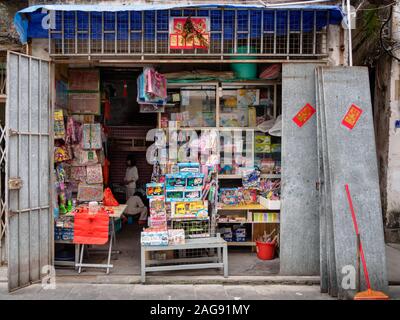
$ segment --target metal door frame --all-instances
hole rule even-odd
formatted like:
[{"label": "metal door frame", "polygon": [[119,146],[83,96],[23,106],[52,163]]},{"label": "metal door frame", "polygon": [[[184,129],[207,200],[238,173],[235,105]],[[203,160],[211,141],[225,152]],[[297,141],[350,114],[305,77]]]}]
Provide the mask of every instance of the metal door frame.
[{"label": "metal door frame", "polygon": [[[11,287],[10,278],[9,258],[10,238],[9,218],[12,213],[9,210],[9,168],[8,164],[9,150],[9,141],[10,135],[28,136],[30,154],[32,151],[32,136],[39,136],[38,144],[39,146],[38,161],[39,166],[41,157],[40,152],[40,144],[42,136],[48,136],[49,142],[49,146],[48,150],[49,154],[49,186],[48,190],[49,194],[48,202],[48,206],[41,206],[40,201],[40,188],[39,191],[39,207],[32,208],[30,196],[29,197],[29,209],[18,210],[17,214],[38,210],[40,214],[42,209],[47,209],[49,218],[48,251],[48,265],[54,266],[54,227],[53,204],[53,191],[54,181],[53,177],[54,141],[54,126],[53,122],[54,104],[54,91],[53,87],[54,71],[54,64],[51,59],[45,59],[11,51],[7,51],[7,97],[5,113],[5,144],[4,155],[5,177],[5,204],[5,224],[6,228],[5,233],[7,255],[8,281],[8,288],[10,292],[31,285],[29,284],[40,282],[43,277],[43,270],[39,270],[39,279],[32,282],[29,268],[29,282],[15,287]],[[17,55],[20,64],[21,57],[29,59],[29,72],[31,72],[31,61],[36,59],[39,63],[39,67],[38,122],[38,133],[31,133],[31,123],[29,123],[29,130],[26,132],[13,132],[10,123],[9,115],[10,93],[9,77],[10,73],[10,55]],[[41,127],[40,120],[41,110],[40,106],[42,97],[41,86],[41,73],[42,63],[48,63],[48,120],[48,134],[41,133]],[[28,105],[29,113],[28,117],[31,122],[31,87],[32,79],[29,77],[29,100]],[[21,95],[20,88],[20,78],[18,78],[18,101]],[[39,188],[42,180],[39,174],[38,181]],[[29,177],[24,178],[29,180],[32,171],[30,167],[29,172]],[[39,217],[39,231],[40,229],[40,216]],[[40,251],[40,243],[39,245],[39,253]]]}]

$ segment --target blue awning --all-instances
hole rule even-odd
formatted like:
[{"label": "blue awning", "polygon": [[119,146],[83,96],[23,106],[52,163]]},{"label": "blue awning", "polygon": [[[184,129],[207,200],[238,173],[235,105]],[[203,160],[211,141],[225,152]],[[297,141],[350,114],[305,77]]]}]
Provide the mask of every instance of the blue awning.
[{"label": "blue awning", "polygon": [[[317,15],[316,22],[317,29],[321,29],[328,24],[340,24],[343,18],[343,14],[339,6],[327,5],[297,5],[274,7],[269,8],[262,5],[253,4],[251,5],[229,4],[145,4],[138,4],[136,5],[37,5],[18,11],[14,19],[14,23],[19,34],[21,42],[25,43],[31,38],[48,38],[48,30],[42,26],[42,22],[48,11],[56,11],[89,13],[94,14],[104,12],[117,12],[122,16],[128,12],[138,12],[145,11],[149,12],[150,16],[152,11],[166,12],[166,10],[179,9],[185,9],[189,11],[194,8],[203,9],[215,9],[219,8],[234,9],[256,9],[269,11],[276,10],[278,11],[277,19],[285,19],[288,10],[300,13],[301,10],[308,11],[329,11],[329,19],[324,18]],[[303,16],[303,29],[306,33],[308,28],[312,28],[314,23],[312,14]],[[84,24],[88,23],[87,18],[88,14],[79,14],[79,23]],[[295,31],[300,28],[298,22],[290,25],[290,30]],[[255,15],[251,23],[261,23],[261,16]],[[92,20],[91,30],[96,30],[95,22]],[[264,24],[268,23],[268,15],[264,15]],[[233,28],[232,35],[226,34],[227,37],[233,36]],[[211,25],[211,30],[217,26]],[[125,36],[122,32],[120,36]],[[269,16],[273,19],[272,15]],[[64,35],[68,37],[68,34]]]}]

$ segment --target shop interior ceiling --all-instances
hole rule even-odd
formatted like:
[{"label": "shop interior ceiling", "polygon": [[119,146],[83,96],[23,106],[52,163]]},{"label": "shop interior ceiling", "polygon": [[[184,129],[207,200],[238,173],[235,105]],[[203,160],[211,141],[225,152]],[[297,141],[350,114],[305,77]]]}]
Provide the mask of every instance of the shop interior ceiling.
[{"label": "shop interior ceiling", "polygon": [[[122,63],[114,57],[119,59],[129,57],[139,64],[155,60],[161,63],[177,62],[189,59],[199,59],[198,63],[227,62],[234,56],[250,57],[241,62],[266,62],[290,57],[294,59],[319,59],[327,56],[326,45],[326,26],[330,24],[340,24],[344,15],[339,6],[327,5],[308,5],[274,6],[267,10],[263,4],[253,4],[249,5],[235,4],[212,5],[208,4],[169,5],[153,4],[115,6],[89,5],[42,5],[29,7],[18,12],[15,18],[15,24],[21,37],[21,42],[25,43],[30,39],[40,38],[49,40],[50,55],[62,61],[62,58],[81,60],[93,59],[101,63]],[[207,49],[179,50],[170,48],[169,33],[170,19],[185,16],[208,17],[210,42]],[[48,10],[55,10],[53,27],[44,27],[42,22],[48,15]],[[123,63],[133,62],[126,59]]]}]

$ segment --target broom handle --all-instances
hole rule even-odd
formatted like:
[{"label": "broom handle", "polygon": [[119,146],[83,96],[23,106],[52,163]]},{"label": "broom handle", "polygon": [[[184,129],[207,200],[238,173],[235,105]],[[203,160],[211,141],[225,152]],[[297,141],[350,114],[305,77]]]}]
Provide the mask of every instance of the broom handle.
[{"label": "broom handle", "polygon": [[371,289],[369,276],[368,272],[365,258],[361,240],[360,236],[357,222],[351,197],[348,184],[346,184],[345,187],[348,200],[351,213],[356,235],[360,240],[359,241],[359,249],[363,266],[367,288]]}]

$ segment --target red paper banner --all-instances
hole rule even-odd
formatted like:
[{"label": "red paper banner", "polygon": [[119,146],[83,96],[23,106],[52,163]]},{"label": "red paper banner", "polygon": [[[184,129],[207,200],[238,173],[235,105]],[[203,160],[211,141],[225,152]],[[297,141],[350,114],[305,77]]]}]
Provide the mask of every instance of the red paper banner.
[{"label": "red paper banner", "polygon": [[358,121],[363,111],[363,110],[354,104],[352,104],[344,117],[341,124],[352,130]]},{"label": "red paper banner", "polygon": [[[171,22],[170,31],[170,49],[185,49],[183,50],[199,48],[202,49],[207,49],[207,47],[204,43],[200,43],[199,39],[195,37],[189,39],[185,39],[184,34],[184,26],[188,18],[186,17],[178,17],[176,18],[172,18]],[[209,22],[207,17],[193,17],[189,19],[191,19],[193,26],[204,38],[205,42],[209,43],[209,34],[207,31]]]},{"label": "red paper banner", "polygon": [[308,102],[295,116],[293,119],[294,122],[300,127],[302,127],[313,115],[316,111]]}]

